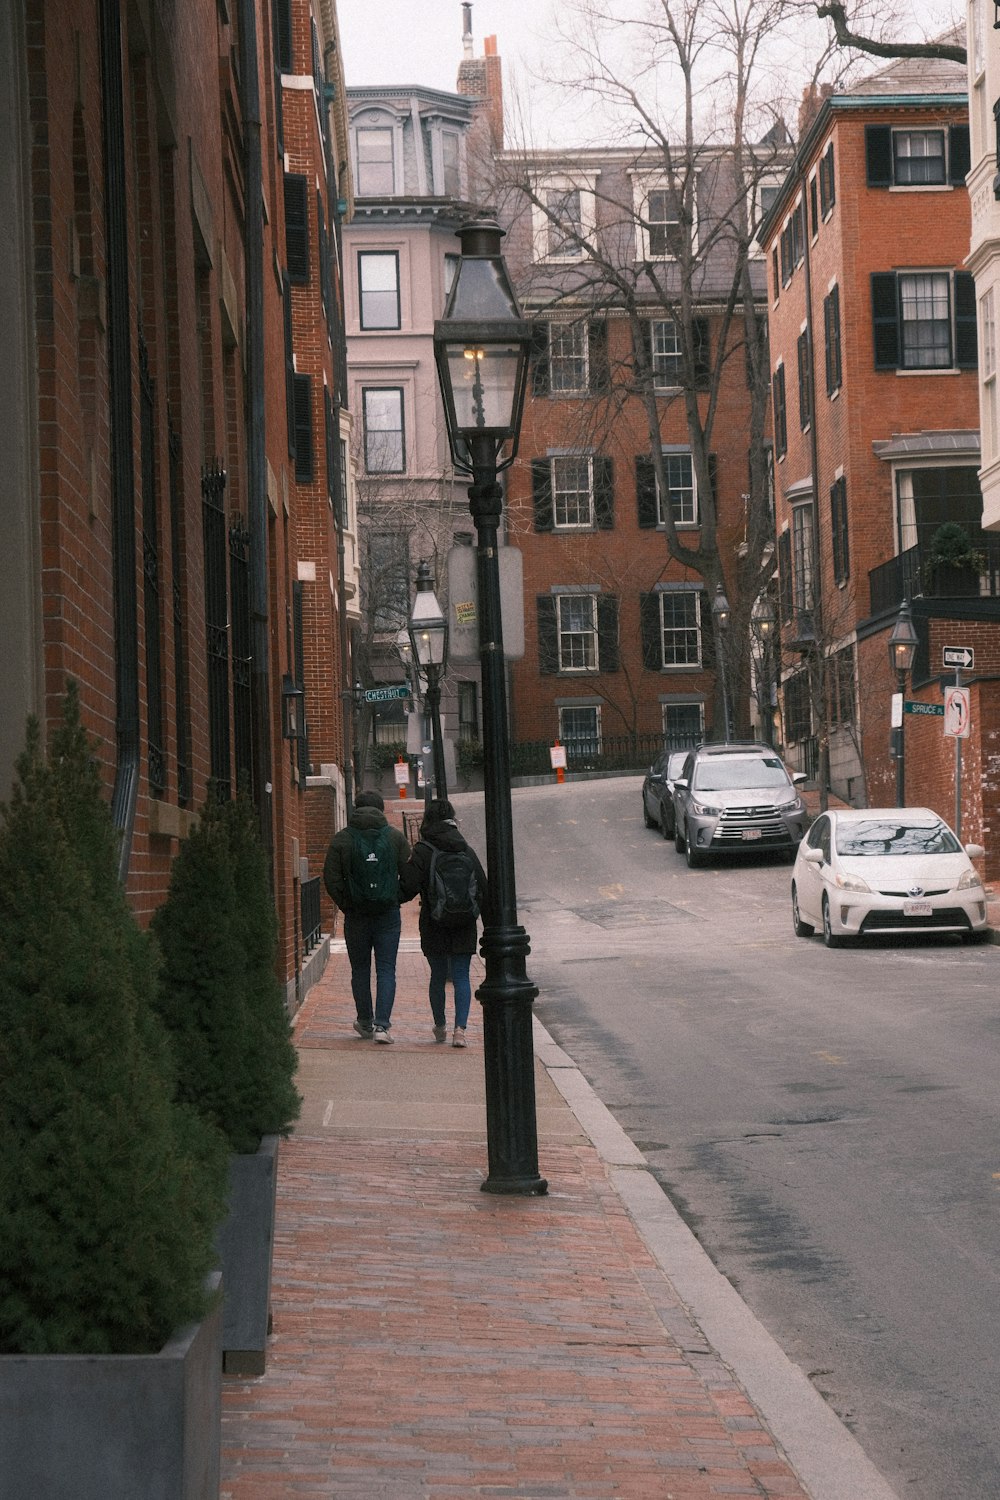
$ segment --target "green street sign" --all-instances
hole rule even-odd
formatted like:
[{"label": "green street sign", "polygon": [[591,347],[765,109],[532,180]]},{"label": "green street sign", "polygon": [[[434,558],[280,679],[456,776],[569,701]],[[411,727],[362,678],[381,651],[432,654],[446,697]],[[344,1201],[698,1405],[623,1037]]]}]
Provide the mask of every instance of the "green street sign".
[{"label": "green street sign", "polygon": [[410,697],[410,690],[406,684],[382,687],[363,690],[360,696],[365,703],[380,703]]},{"label": "green street sign", "polygon": [[945,710],[944,703],[939,704],[914,701],[904,701],[904,711],[908,714],[923,716],[943,717]]}]

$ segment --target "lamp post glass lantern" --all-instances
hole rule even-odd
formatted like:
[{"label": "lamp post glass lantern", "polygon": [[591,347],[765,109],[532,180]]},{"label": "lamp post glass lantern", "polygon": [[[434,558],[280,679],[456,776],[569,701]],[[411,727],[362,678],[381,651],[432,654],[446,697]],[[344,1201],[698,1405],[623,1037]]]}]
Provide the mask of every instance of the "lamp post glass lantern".
[{"label": "lamp post glass lantern", "polygon": [[[908,599],[904,599],[888,639],[889,662],[897,675],[897,689],[901,700],[905,700],[906,678],[912,668],[919,639],[916,632]],[[896,764],[896,807],[905,806],[905,741],[904,736],[905,702],[901,701],[902,714],[899,726],[895,732]]]},{"label": "lamp post glass lantern", "polygon": [[493,220],[475,220],[458,229],[462,250],[443,316],[434,323],[434,349],[454,467],[473,478],[467,494],[476,528],[488,888],[481,948],[486,973],[477,992],[483,1011],[489,1173],[482,1186],[486,1192],[525,1195],[546,1193],[547,1184],[538,1171],[531,1008],[538,991],[526,974],[529,937],[517,920],[508,717],[501,615],[498,542],[503,496],[497,473],[513,463],[520,429],[532,335],[531,323],[522,318],[499,247],[503,232]]},{"label": "lamp post glass lantern", "polygon": [[426,701],[431,723],[431,738],[435,792],[437,798],[447,798],[444,752],[440,718],[441,680],[447,665],[448,625],[435,593],[428,563],[423,560],[418,567],[415,597],[409,622],[408,633],[413,660],[419,672],[423,674],[427,684]]},{"label": "lamp post glass lantern", "polygon": [[721,581],[716,586],[712,604],[712,613],[717,629],[720,683],[722,691],[724,727],[723,740],[729,742],[731,735],[726,656],[727,634],[730,621],[730,606]]}]

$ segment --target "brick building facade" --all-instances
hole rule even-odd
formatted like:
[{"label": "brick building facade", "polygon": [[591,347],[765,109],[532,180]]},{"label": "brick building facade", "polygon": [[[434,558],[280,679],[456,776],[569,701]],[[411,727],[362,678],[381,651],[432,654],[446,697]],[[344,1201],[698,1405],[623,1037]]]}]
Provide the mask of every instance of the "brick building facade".
[{"label": "brick building facade", "polygon": [[[939,702],[944,685],[940,645],[976,641],[977,700],[984,705],[975,733],[990,720],[988,684],[1000,631],[997,555],[983,532],[978,466],[976,306],[971,278],[964,268],[969,236],[969,133],[964,69],[948,62],[898,62],[843,94],[831,94],[820,102],[762,232],[769,266],[769,326],[775,437],[776,513],[782,636],[782,728],[788,758],[809,771],[828,763],[831,789],[859,805],[893,802],[895,770],[890,756],[889,705],[896,684],[887,655],[888,636],[904,598],[910,599],[921,643],[907,693]],[[931,746],[942,725],[906,716],[906,799],[954,817],[954,798],[941,795],[953,744]],[[937,565],[948,527],[959,527],[975,565],[969,573]],[[996,816],[970,792],[962,833],[979,841]],[[970,745],[969,761],[982,759],[983,747]]]},{"label": "brick building facade", "polygon": [[[3,245],[5,310],[20,359],[3,375],[9,402],[0,491],[8,548],[4,561],[6,664],[0,780],[7,788],[29,711],[47,728],[59,717],[67,677],[79,681],[85,726],[95,736],[112,810],[122,834],[122,873],[136,913],[146,921],[166,890],[172,858],[214,783],[223,796],[244,789],[255,798],[273,860],[287,984],[293,997],[305,962],[300,901],[303,795],[282,734],[283,678],[300,681],[289,619],[294,612],[300,542],[284,379],[286,241],[281,158],[282,45],[301,26],[322,40],[303,62],[311,76],[324,75],[309,104],[326,119],[337,112],[325,89],[326,73],[339,67],[333,3],[284,0],[270,8],[250,0],[224,6],[201,0],[174,7],[112,0],[32,0],[5,10],[1,67],[11,150],[4,165],[13,229]],[[342,194],[334,180],[318,126],[307,171],[334,205]],[[320,569],[326,578],[335,548],[327,537]],[[331,327],[339,323],[338,287],[328,308]]]}]

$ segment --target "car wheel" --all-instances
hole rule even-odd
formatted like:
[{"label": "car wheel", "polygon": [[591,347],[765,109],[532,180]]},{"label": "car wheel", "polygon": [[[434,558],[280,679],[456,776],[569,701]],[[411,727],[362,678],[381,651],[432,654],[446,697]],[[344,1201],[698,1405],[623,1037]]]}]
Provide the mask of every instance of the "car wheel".
[{"label": "car wheel", "polygon": [[963,934],[965,944],[984,944],[991,941],[991,928],[987,927]]},{"label": "car wheel", "polygon": [[796,936],[802,938],[807,938],[813,936],[815,929],[813,925],[802,920],[800,913],[796,886],[793,883],[791,892],[792,900],[792,915],[793,929]]},{"label": "car wheel", "polygon": [[704,863],[706,857],[694,847],[689,833],[685,829],[685,837],[684,842],[687,866],[691,869],[701,867]]},{"label": "car wheel", "polygon": [[682,830],[680,825],[675,822],[674,837],[674,846],[677,853],[682,855],[685,851],[685,845]]},{"label": "car wheel", "polygon": [[670,840],[674,838],[674,830],[672,826],[668,826],[667,816],[665,811],[661,806],[659,825],[662,836],[665,840]]},{"label": "car wheel", "polygon": [[656,825],[655,821],[650,815],[646,803],[645,798],[643,798],[643,813],[644,825],[646,829],[653,829]]},{"label": "car wheel", "polygon": [[843,938],[832,931],[829,903],[827,898],[824,894],[822,907],[823,941],[828,948],[837,948],[843,946]]}]

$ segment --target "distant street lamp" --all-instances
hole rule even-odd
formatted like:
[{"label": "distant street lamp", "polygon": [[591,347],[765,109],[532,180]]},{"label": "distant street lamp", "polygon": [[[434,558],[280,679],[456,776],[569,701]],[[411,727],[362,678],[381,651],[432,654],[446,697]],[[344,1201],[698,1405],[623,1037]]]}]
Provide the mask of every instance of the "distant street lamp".
[{"label": "distant street lamp", "polygon": [[772,706],[772,672],[771,647],[776,621],[774,606],[768,593],[764,591],[755,602],[751,614],[752,627],[759,643],[759,700],[762,699],[764,711],[761,715],[764,742],[772,747],[774,742],[774,726]]},{"label": "distant street lamp", "polygon": [[721,582],[716,585],[715,593],[712,603],[712,612],[715,623],[718,646],[719,672],[723,698],[724,720],[724,741],[729,741],[731,737],[726,655],[728,632],[731,614],[729,602]]},{"label": "distant street lamp", "polygon": [[427,682],[426,700],[431,722],[431,737],[435,794],[439,798],[447,798],[444,750],[440,722],[441,679],[446,669],[448,646],[448,625],[435,593],[428,563],[422,560],[417,571],[416,592],[409,623],[408,632],[414,662]]},{"label": "distant street lamp", "polygon": [[484,794],[489,888],[481,949],[487,974],[476,994],[483,1006],[487,1129],[489,1171],[482,1190],[500,1194],[544,1194],[548,1188],[538,1169],[531,1006],[539,991],[525,973],[530,944],[525,929],[518,924],[512,818],[510,748],[503,647],[498,543],[503,496],[497,473],[512,464],[518,443],[533,328],[521,315],[500,249],[503,232],[493,220],[467,222],[458,232],[462,249],[443,317],[434,324],[434,347],[454,468],[473,478],[467,494],[476,529],[480,654],[483,698]]},{"label": "distant street lamp", "polygon": [[897,675],[898,692],[901,700],[901,722],[895,732],[896,756],[896,807],[905,806],[905,742],[904,735],[906,678],[912,668],[919,639],[914,626],[909,600],[904,598],[888,639],[889,662]]}]

